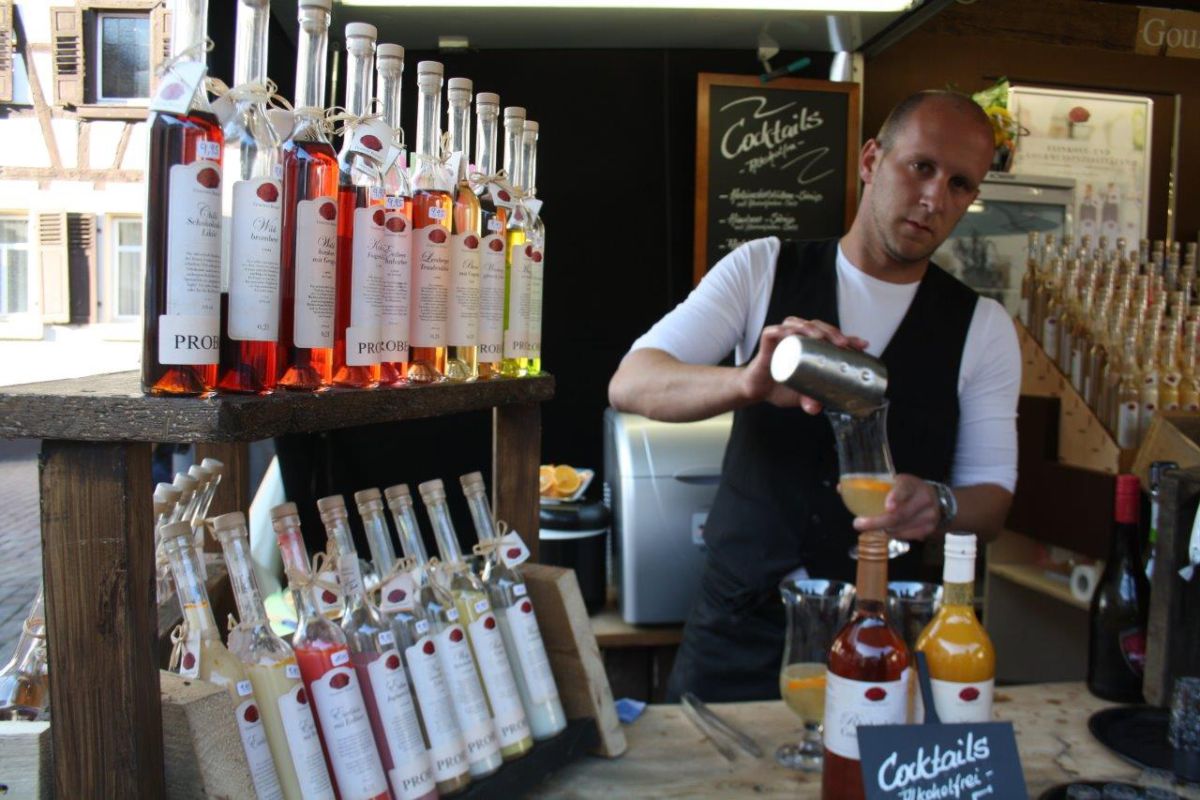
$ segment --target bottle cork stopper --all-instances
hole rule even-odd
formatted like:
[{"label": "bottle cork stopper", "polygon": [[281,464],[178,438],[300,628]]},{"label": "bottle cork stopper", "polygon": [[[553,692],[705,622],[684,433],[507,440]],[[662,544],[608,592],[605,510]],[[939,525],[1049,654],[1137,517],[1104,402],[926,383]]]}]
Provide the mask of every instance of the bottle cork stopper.
[{"label": "bottle cork stopper", "polygon": [[379,44],[376,52],[377,58],[381,58],[385,59],[389,58],[403,60],[405,55],[405,50],[403,46],[391,43]]},{"label": "bottle cork stopper", "polygon": [[273,521],[279,520],[289,516],[298,516],[298,508],[295,503],[289,501],[273,507],[270,511],[270,516]]},{"label": "bottle cork stopper", "polygon": [[384,495],[390,508],[394,510],[406,504],[411,504],[411,494],[407,484],[398,484],[384,489]]},{"label": "bottle cork stopper", "polygon": [[445,499],[446,496],[443,482],[439,479],[434,479],[419,484],[418,489],[421,496],[427,503]]},{"label": "bottle cork stopper", "polygon": [[526,114],[526,110],[524,107],[514,106],[509,106],[504,108],[504,116],[506,120],[510,118],[517,118],[524,120]]},{"label": "bottle cork stopper", "polygon": [[372,487],[356,492],[353,497],[357,505],[363,505],[375,501],[380,501],[382,496],[380,492],[377,488]]},{"label": "bottle cork stopper", "polygon": [[442,63],[434,61],[420,61],[417,66],[418,75],[432,74],[433,75],[442,76],[444,71]]},{"label": "bottle cork stopper", "polygon": [[322,516],[328,513],[334,513],[338,511],[345,512],[346,508],[344,501],[341,495],[332,495],[318,499],[317,504],[318,509]]},{"label": "bottle cork stopper", "polygon": [[473,81],[469,78],[455,77],[449,79],[447,83],[447,89],[451,91],[457,91],[462,90],[468,92],[473,92]]},{"label": "bottle cork stopper", "polygon": [[167,483],[159,483],[156,487],[153,496],[154,501],[164,503],[173,504],[178,501],[181,494],[180,490],[172,485]]},{"label": "bottle cork stopper", "polygon": [[217,459],[209,457],[207,457],[202,460],[200,466],[215,475],[221,475],[224,473],[225,467],[224,463]]},{"label": "bottle cork stopper", "polygon": [[460,482],[463,489],[464,493],[469,494],[473,492],[482,492],[486,490],[484,479],[482,473],[478,471],[474,471],[460,477]]},{"label": "bottle cork stopper", "polygon": [[178,489],[182,490],[190,490],[194,492],[198,486],[198,482],[194,479],[182,473],[177,473],[172,484]]},{"label": "bottle cork stopper", "polygon": [[192,535],[192,527],[190,523],[185,521],[179,521],[164,525],[161,531],[161,536],[164,543],[177,538],[186,537],[190,542]]},{"label": "bottle cork stopper", "polygon": [[214,532],[216,532],[238,528],[245,528],[246,524],[246,519],[243,513],[239,511],[234,511],[212,518],[209,522]]},{"label": "bottle cork stopper", "polygon": [[475,95],[476,105],[481,106],[489,105],[498,107],[500,103],[500,98],[498,94],[489,92],[480,92]]}]

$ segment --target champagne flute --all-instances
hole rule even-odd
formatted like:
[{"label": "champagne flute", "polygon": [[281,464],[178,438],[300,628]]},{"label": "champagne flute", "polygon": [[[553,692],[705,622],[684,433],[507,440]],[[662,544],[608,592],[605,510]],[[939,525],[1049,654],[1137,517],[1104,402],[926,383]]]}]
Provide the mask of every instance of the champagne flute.
[{"label": "champagne flute", "polygon": [[855,591],[853,584],[840,581],[815,580],[786,580],[779,586],[787,614],[786,638],[780,677],[781,695],[788,707],[801,718],[805,734],[800,742],[783,744],[776,752],[776,761],[786,768],[807,771],[820,771],[823,761],[823,753],[821,729],[824,717],[825,683],[829,646],[849,618]]},{"label": "champagne flute", "polygon": [[[854,516],[863,517],[877,516],[885,513],[885,501],[894,484],[895,473],[887,438],[887,421],[888,401],[884,400],[881,405],[852,412],[831,410],[825,412],[832,426],[836,442],[839,463],[841,499]],[[909,542],[889,538],[888,558],[895,558],[909,552]],[[850,549],[851,558],[857,558],[857,545]]]}]

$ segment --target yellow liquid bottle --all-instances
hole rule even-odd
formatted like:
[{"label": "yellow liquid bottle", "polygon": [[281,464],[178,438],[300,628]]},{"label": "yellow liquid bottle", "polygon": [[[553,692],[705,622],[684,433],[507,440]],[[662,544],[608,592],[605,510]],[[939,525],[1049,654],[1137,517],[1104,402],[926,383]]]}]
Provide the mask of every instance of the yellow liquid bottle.
[{"label": "yellow liquid bottle", "polygon": [[478,365],[481,276],[481,212],[479,200],[467,179],[467,161],[470,151],[470,107],[473,85],[468,78],[451,78],[447,85],[451,152],[460,154],[460,158],[452,216],[451,249],[451,274],[448,298],[446,377],[453,381],[469,381],[478,378]]},{"label": "yellow liquid bottle", "polygon": [[[496,202],[493,194],[501,191],[493,184],[479,185],[481,215],[479,344],[477,365],[479,379],[502,378],[501,363],[503,354],[506,247],[506,228],[511,206],[506,207]],[[481,92],[476,94],[476,114],[477,128],[475,158],[476,170],[486,178],[493,178],[496,168],[497,126],[500,98],[494,93]]]},{"label": "yellow liquid bottle", "polygon": [[[501,373],[506,377],[522,377],[528,373],[530,297],[532,251],[528,244],[528,215],[523,205],[513,197],[514,204],[508,217],[505,233],[506,246],[503,357],[501,363]],[[520,191],[519,178],[522,173],[522,144],[525,116],[525,108],[509,106],[504,109],[505,146],[504,157],[504,169]]]},{"label": "yellow liquid bottle", "polygon": [[541,372],[541,356],[544,286],[545,228],[540,211],[540,201],[536,201],[536,172],[537,146],[539,127],[537,122],[526,119],[523,126],[522,145],[522,162],[523,176],[521,184],[525,191],[527,208],[531,213],[528,240],[532,248],[529,254],[529,308],[527,374],[538,376]]},{"label": "yellow liquid bottle", "polygon": [[[942,723],[984,722],[991,721],[995,671],[995,654],[991,640],[974,613],[974,580],[976,537],[972,534],[946,534],[943,605],[918,638],[915,650],[925,653],[930,673],[935,707]],[[919,707],[913,722],[923,722],[923,710]]]}]

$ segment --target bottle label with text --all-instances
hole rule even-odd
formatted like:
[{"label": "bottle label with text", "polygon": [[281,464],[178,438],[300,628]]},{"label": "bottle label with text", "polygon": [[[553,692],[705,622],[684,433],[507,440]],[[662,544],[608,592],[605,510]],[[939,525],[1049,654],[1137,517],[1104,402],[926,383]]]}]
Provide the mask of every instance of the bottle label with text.
[{"label": "bottle label with text", "polygon": [[541,340],[544,270],[543,265],[543,249],[535,247],[529,257],[530,265],[529,335],[528,340],[529,358],[540,358],[541,350]]},{"label": "bottle label with text", "polygon": [[351,366],[371,366],[381,362],[380,343],[383,285],[386,258],[384,230],[385,212],[382,206],[370,206],[354,210],[352,246],[350,316],[350,324],[346,331],[346,363]]},{"label": "bottle label with text", "polygon": [[313,200],[302,200],[297,204],[295,260],[294,330],[293,339],[295,346],[303,348],[332,348],[334,339],[334,316],[337,239],[337,206],[332,198],[320,197]]},{"label": "bottle label with text", "polygon": [[[540,704],[555,699],[558,695],[545,646],[539,629],[533,604],[527,597],[520,600],[503,614],[501,622],[506,626],[525,680],[531,703]],[[524,590],[523,584],[517,584]]]},{"label": "bottle label with text", "polygon": [[393,765],[389,775],[393,793],[397,800],[415,800],[434,790],[434,780],[411,691],[399,653],[389,648],[367,666],[371,688],[384,730]]},{"label": "bottle label with text", "polygon": [[279,283],[281,248],[281,183],[270,178],[237,182],[234,186],[231,221],[232,226],[229,270],[228,335],[233,340],[275,342],[278,337],[279,307]]},{"label": "bottle label with text", "polygon": [[235,712],[238,727],[247,761],[257,796],[262,800],[283,797],[281,789],[264,727],[257,704],[252,696],[236,707]]},{"label": "bottle label with text", "polygon": [[496,616],[489,612],[469,624],[470,637],[493,711],[495,728],[501,747],[508,747],[530,738],[530,731],[524,710],[508,658]]},{"label": "bottle label with text", "polygon": [[504,324],[505,244],[504,236],[492,233],[483,239],[480,252],[479,344],[478,361],[485,363],[498,363],[503,356]]},{"label": "bottle label with text", "polygon": [[430,746],[429,752],[436,781],[441,782],[455,778],[467,770],[468,763],[466,751],[449,693],[449,687],[436,652],[437,646],[432,637],[426,636],[404,651]]},{"label": "bottle label with text", "polygon": [[474,346],[478,342],[479,332],[481,255],[479,237],[473,233],[451,235],[450,240],[450,284],[448,294],[449,307],[447,325],[447,344],[458,346]]},{"label": "bottle label with text", "polygon": [[[992,721],[992,708],[994,692],[994,680],[978,682],[962,682],[931,679],[931,686],[938,717],[942,723],[967,723]],[[923,699],[918,688],[915,695],[914,723],[924,722],[924,708]]]},{"label": "bottle label with text", "polygon": [[331,669],[312,683],[313,699],[320,721],[326,747],[341,797],[345,800],[368,800],[387,793],[388,787],[376,749],[368,716],[358,681],[352,668],[343,666]]},{"label": "bottle label with text", "polygon": [[410,302],[412,233],[411,220],[401,211],[387,211],[385,222],[385,240],[387,244],[387,255],[384,267],[383,306],[381,316],[381,339],[384,362],[405,362],[409,361],[410,335]]},{"label": "bottle label with text", "polygon": [[410,324],[410,344],[414,347],[444,347],[447,343],[448,294],[450,282],[450,257],[449,234],[441,225],[429,225],[415,232],[414,236],[416,260],[412,273]]},{"label": "bottle label with text", "polygon": [[213,161],[198,160],[188,164],[176,164],[170,168],[166,279],[166,314],[159,317],[159,362],[171,365],[205,365],[219,363],[219,349],[222,215],[220,194],[221,166]]},{"label": "bottle label with text", "polygon": [[459,624],[449,626],[439,634],[436,641],[437,651],[450,688],[450,694],[454,702],[455,712],[468,754],[469,763],[492,757],[499,748],[489,709],[465,632]]},{"label": "bottle label with text", "polygon": [[909,671],[906,669],[899,680],[887,682],[867,682],[848,679],[829,671],[826,675],[826,691],[824,725],[824,744],[831,752],[846,759],[860,760],[857,732],[858,726],[904,724],[907,720],[908,704]]},{"label": "bottle label with text", "polygon": [[278,698],[278,704],[292,762],[303,797],[324,800],[331,800],[334,796],[319,737],[305,688],[302,684],[298,684]]}]

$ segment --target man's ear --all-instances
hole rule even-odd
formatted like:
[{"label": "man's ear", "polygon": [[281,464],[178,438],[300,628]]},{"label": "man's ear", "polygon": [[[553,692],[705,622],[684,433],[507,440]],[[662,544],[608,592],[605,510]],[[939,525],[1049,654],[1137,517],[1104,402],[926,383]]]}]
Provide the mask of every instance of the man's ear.
[{"label": "man's ear", "polygon": [[858,167],[860,180],[865,184],[871,184],[874,172],[883,156],[882,148],[877,140],[873,138],[867,140],[861,148]]}]

